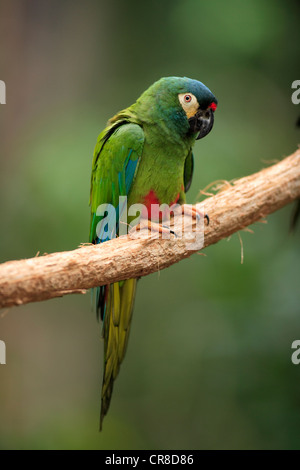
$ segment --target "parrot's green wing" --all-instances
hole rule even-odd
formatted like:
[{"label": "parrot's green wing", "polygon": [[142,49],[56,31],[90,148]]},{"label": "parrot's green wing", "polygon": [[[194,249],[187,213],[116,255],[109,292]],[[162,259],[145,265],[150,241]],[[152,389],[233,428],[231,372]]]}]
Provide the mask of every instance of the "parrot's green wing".
[{"label": "parrot's green wing", "polygon": [[95,148],[92,169],[90,199],[91,211],[90,242],[97,243],[107,240],[100,235],[104,235],[106,222],[101,225],[101,220],[104,219],[103,215],[97,215],[97,210],[100,204],[111,204],[119,211],[119,196],[128,196],[131,187],[134,181],[144,144],[144,134],[142,128],[138,125],[122,121],[107,128],[100,134]]},{"label": "parrot's green wing", "polygon": [[[118,221],[125,207],[119,203],[119,196],[128,196],[131,188],[134,183],[140,159],[143,151],[144,135],[142,128],[138,125],[122,121],[107,128],[100,135],[95,149],[92,169],[90,201],[91,209],[90,242],[97,243],[105,242],[119,234],[119,228]],[[97,313],[103,321],[104,355],[104,367],[101,401],[100,430],[102,426],[102,421],[108,410],[113,389],[113,384],[125,354],[128,339],[137,279],[130,279],[97,288],[96,293],[96,305]],[[105,212],[105,207],[108,203],[116,209],[116,214],[109,212]],[[108,226],[116,228],[109,231]],[[97,209],[103,204],[102,210]]]},{"label": "parrot's green wing", "polygon": [[193,154],[191,149],[185,161],[184,170],[184,192],[186,193],[189,189],[191,185],[192,181],[193,174],[194,168],[194,159]]},{"label": "parrot's green wing", "polygon": [[178,202],[178,204],[185,204],[186,202],[186,193],[189,189],[191,185],[193,176],[194,166],[194,159],[192,151],[192,149],[191,148],[185,160],[184,169],[183,180],[183,184],[182,188],[180,192],[180,196]]}]

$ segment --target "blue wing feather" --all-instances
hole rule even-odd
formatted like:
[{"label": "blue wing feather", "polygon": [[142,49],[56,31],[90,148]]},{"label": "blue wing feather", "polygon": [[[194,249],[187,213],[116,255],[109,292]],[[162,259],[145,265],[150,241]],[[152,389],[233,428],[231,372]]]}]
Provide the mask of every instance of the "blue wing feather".
[{"label": "blue wing feather", "polygon": [[[96,244],[108,241],[108,240],[117,236],[119,232],[119,221],[125,208],[125,204],[119,205],[119,196],[128,196],[136,175],[144,144],[144,134],[142,128],[136,124],[123,122],[120,124],[115,125],[113,130],[111,126],[101,133],[98,139],[94,154],[93,166],[91,182],[91,195],[90,199],[91,209],[90,242]],[[106,306],[105,300],[106,292],[105,286],[96,288],[96,298],[97,312],[101,314],[101,318],[104,318]],[[106,216],[97,214],[97,208],[102,204],[112,204],[116,211],[112,216],[109,212]],[[108,227],[116,227],[111,232],[106,234]],[[116,224],[114,224],[112,217],[116,217]]]}]

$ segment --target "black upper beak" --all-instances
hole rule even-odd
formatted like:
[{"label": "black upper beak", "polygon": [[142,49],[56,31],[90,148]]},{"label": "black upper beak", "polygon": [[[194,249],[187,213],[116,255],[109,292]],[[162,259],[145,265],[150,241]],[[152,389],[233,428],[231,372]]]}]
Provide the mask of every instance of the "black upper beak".
[{"label": "black upper beak", "polygon": [[198,136],[197,136],[196,140],[200,139],[206,136],[211,130],[213,126],[214,122],[214,114],[213,109],[209,108],[205,110],[203,110],[199,109],[195,115],[189,119],[190,128],[190,132],[194,134],[195,133],[199,132]]}]

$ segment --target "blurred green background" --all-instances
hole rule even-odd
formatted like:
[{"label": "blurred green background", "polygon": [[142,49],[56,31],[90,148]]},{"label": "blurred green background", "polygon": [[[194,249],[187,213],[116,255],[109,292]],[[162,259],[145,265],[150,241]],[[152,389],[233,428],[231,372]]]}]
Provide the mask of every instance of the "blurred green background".
[{"label": "blurred green background", "polygon": [[[269,217],[267,225],[256,223],[253,234],[242,232],[245,264],[240,264],[240,244],[237,234],[206,250],[206,257],[196,255],[162,272],[143,279],[139,284],[128,352],[115,386],[112,403],[102,434],[98,433],[102,363],[101,329],[90,306],[90,295],[68,297],[11,309],[0,313],[0,339],[7,343],[7,366],[0,366],[0,448],[201,449],[300,448],[300,367],[291,363],[291,342],[300,338],[300,254],[299,231],[292,237],[288,232],[292,205]],[[97,136],[110,116],[131,104],[155,80],[168,75],[186,76],[203,81],[219,99],[213,132],[195,146],[195,174],[188,200],[194,202],[200,189],[216,179],[233,179],[259,170],[271,162],[290,154],[297,148],[300,130],[295,125],[300,109],[291,102],[291,83],[300,77],[299,1],[283,0],[214,1],[190,0],[115,1],[0,0],[0,77],[7,85],[7,105],[0,105],[0,212],[1,234],[0,261],[31,257],[41,253],[73,249],[88,239],[89,225],[88,199],[92,155]]]}]

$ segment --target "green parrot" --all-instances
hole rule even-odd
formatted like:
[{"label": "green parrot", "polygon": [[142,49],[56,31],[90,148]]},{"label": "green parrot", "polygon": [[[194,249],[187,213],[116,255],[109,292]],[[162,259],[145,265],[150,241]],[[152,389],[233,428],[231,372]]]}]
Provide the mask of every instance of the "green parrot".
[{"label": "green parrot", "polygon": [[[108,121],[107,127],[99,135],[95,149],[92,166],[90,198],[91,213],[90,232],[90,242],[95,244],[104,242],[119,235],[120,229],[117,222],[109,232],[107,214],[96,212],[100,204],[111,204],[116,210],[116,221],[124,214],[124,205],[119,203],[119,196],[127,196],[127,207],[137,203],[144,204],[148,211],[148,218],[151,219],[151,205],[156,204],[185,204],[185,194],[190,187],[193,173],[193,157],[192,148],[196,140],[204,137],[211,131],[214,121],[214,112],[217,106],[217,100],[210,90],[202,83],[193,79],[176,77],[165,77],[157,81],[144,92],[133,105],[121,111]],[[104,367],[101,399],[100,430],[110,404],[114,383],[126,351],[135,297],[137,280],[131,279],[96,288],[96,307],[97,315],[103,322],[102,334],[104,339]]]}]

